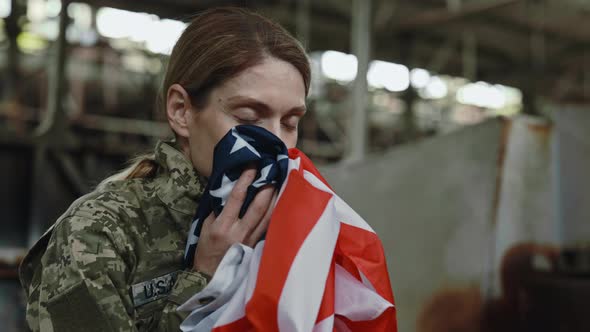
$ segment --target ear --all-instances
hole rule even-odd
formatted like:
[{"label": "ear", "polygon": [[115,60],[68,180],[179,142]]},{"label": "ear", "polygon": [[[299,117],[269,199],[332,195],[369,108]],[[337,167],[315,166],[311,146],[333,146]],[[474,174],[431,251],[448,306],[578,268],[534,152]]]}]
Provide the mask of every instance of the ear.
[{"label": "ear", "polygon": [[189,138],[189,133],[188,126],[190,119],[190,113],[192,110],[192,105],[190,97],[184,88],[178,84],[172,84],[167,92],[166,109],[167,119],[172,130],[180,137]]}]

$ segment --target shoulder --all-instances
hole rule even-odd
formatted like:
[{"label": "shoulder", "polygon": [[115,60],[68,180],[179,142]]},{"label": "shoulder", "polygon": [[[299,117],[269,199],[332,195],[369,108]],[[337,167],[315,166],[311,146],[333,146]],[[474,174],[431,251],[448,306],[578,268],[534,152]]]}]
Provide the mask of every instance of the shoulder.
[{"label": "shoulder", "polygon": [[[67,212],[62,215],[55,224],[51,241],[71,241],[73,237],[90,240],[94,239],[111,241],[115,247],[122,247],[129,242],[128,236],[133,232],[134,225],[140,225],[146,217],[143,209],[152,198],[154,186],[151,179],[131,179],[110,182],[74,202]],[[129,248],[120,248],[124,250]]]},{"label": "shoulder", "polygon": [[21,263],[20,272],[20,278],[23,285],[31,284],[36,269],[41,266],[41,259],[45,264],[64,259],[65,255],[64,250],[72,250],[85,253],[94,253],[98,256],[127,256],[133,249],[133,241],[130,236],[130,224],[137,223],[143,217],[141,211],[142,202],[150,195],[151,187],[149,179],[131,179],[111,182],[76,200],[68,209],[48,230],[29,251]]},{"label": "shoulder", "polygon": [[60,219],[65,219],[69,217],[87,217],[100,221],[104,214],[111,215],[118,215],[123,217],[130,216],[134,216],[133,212],[142,206],[144,201],[149,200],[154,194],[155,187],[152,179],[135,178],[137,179],[121,180],[109,182],[96,189],[96,190],[74,202],[68,210]]}]

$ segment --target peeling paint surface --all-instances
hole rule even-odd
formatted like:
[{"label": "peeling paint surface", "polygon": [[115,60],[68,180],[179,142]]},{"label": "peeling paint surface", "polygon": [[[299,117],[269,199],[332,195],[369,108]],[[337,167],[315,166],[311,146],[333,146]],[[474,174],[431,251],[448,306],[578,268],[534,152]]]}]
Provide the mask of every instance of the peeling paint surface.
[{"label": "peeling paint surface", "polygon": [[588,331],[590,320],[581,311],[590,305],[590,279],[574,279],[558,271],[557,267],[564,248],[590,241],[590,172],[590,113],[571,115],[564,111],[555,123],[524,116],[506,120],[494,120],[447,135],[405,146],[372,158],[361,164],[325,167],[322,171],[338,193],[371,224],[383,241],[397,304],[400,332],[489,331]]}]

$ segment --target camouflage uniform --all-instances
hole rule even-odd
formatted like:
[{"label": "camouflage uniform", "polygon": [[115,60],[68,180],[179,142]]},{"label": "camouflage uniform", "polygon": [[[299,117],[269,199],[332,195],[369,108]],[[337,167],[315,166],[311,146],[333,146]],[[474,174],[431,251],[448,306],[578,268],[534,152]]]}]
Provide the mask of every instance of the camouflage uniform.
[{"label": "camouflage uniform", "polygon": [[28,253],[20,268],[20,278],[28,299],[27,320],[32,331],[177,331],[186,314],[177,312],[176,307],[205,286],[208,280],[200,273],[182,269],[182,258],[190,225],[205,184],[203,178],[198,176],[191,164],[171,143],[161,142],[156,146],[155,159],[159,166],[155,177],[110,182],[103,187],[77,200],[58,220]]}]

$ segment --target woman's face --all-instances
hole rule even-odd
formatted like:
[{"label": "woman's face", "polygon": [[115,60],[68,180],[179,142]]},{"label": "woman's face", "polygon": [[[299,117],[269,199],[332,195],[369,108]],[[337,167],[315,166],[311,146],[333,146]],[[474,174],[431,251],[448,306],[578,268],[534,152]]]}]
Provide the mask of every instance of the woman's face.
[{"label": "woman's face", "polygon": [[259,64],[247,69],[218,87],[212,90],[205,108],[201,109],[194,109],[186,114],[188,150],[189,157],[197,171],[206,176],[210,176],[212,167],[214,146],[234,126],[244,124],[256,125],[264,128],[271,132],[281,139],[289,149],[296,146],[298,136],[297,129],[299,121],[306,111],[305,102],[306,91],[302,76],[294,66],[287,62],[274,58],[269,57]]}]

